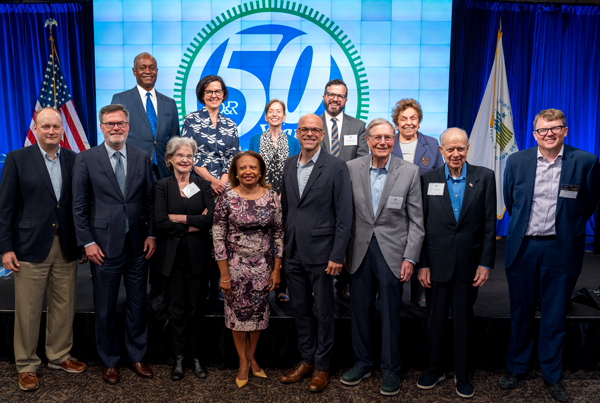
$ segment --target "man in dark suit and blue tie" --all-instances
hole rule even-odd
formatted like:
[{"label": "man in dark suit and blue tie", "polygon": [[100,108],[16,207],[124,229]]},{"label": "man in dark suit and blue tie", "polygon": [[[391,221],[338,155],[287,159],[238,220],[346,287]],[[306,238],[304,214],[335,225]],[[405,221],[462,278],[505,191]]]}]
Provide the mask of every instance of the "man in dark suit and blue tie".
[{"label": "man in dark suit and blue tie", "polygon": [[81,251],[76,242],[72,211],[71,174],[76,155],[73,151],[59,147],[63,132],[62,117],[56,109],[47,107],[36,113],[34,129],[38,140],[36,144],[8,153],[2,172],[0,187],[0,247],[3,267],[14,273],[15,301],[14,354],[19,378],[19,388],[28,392],[40,387],[36,372],[42,361],[36,354],[44,293],[47,293],[47,317],[45,350],[49,368],[75,373],[84,371],[87,366],[69,355],[74,340],[72,329],[74,314],[77,261]]},{"label": "man in dark suit and blue tie", "polygon": [[563,402],[568,400],[570,394],[561,383],[563,347],[566,330],[567,306],[581,270],[585,245],[585,233],[586,223],[596,207],[600,192],[600,168],[597,156],[564,144],[568,129],[565,116],[559,109],[542,110],[535,118],[533,135],[539,145],[509,156],[506,166],[504,184],[504,200],[510,217],[505,256],[505,266],[509,289],[511,316],[511,336],[506,358],[508,372],[500,379],[500,387],[504,389],[514,388],[527,371],[532,351],[536,300],[539,294],[541,305],[541,315],[538,340],[538,356],[545,384],[554,399]]},{"label": "man in dark suit and blue tie", "polygon": [[[344,161],[323,151],[320,145],[323,138],[323,125],[321,119],[312,113],[302,117],[298,123],[297,135],[302,151],[297,155],[289,158],[285,163],[282,193],[282,205],[285,234],[284,252],[285,256],[284,272],[288,284],[293,315],[296,324],[301,361],[295,368],[286,372],[280,379],[285,383],[294,383],[313,373],[309,391],[318,392],[327,387],[329,380],[329,368],[331,360],[334,336],[333,297],[333,276],[341,271],[350,237],[352,221],[352,194],[348,168]],[[318,324],[316,330],[313,309],[313,295]]]},{"label": "man in dark suit and blue tie", "polygon": [[122,104],[130,113],[130,129],[127,139],[127,144],[147,151],[153,163],[153,174],[155,180],[169,176],[170,172],[165,163],[166,144],[170,138],[179,134],[179,125],[177,108],[174,100],[155,90],[155,84],[157,79],[158,69],[156,60],[151,54],[144,52],[136,56],[134,60],[133,74],[136,78],[137,84],[134,88],[114,95],[110,104]]},{"label": "man in dark suit and blue tie", "polygon": [[86,255],[90,259],[94,294],[96,343],[99,354],[105,366],[102,376],[105,382],[115,385],[119,378],[116,366],[120,359],[119,338],[116,333],[116,319],[117,301],[121,277],[123,277],[126,290],[125,349],[133,370],[141,377],[152,377],[152,370],[142,362],[147,346],[147,306],[146,299],[147,267],[146,262],[155,251],[156,241],[152,236],[153,216],[153,184],[151,163],[145,151],[126,145],[129,123],[129,112],[121,104],[104,106],[99,113],[100,126],[105,139],[104,143],[78,155],[75,162],[73,177],[73,211],[78,244],[85,246]]}]

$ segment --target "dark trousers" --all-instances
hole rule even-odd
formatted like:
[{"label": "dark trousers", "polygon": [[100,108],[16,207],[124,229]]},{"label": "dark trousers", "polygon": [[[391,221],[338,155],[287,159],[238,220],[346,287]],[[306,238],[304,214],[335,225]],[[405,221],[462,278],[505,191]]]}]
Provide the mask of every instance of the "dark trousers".
[{"label": "dark trousers", "polygon": [[538,293],[541,304],[541,315],[538,340],[538,356],[544,379],[549,382],[559,382],[562,372],[562,358],[566,328],[566,318],[568,303],[578,278],[568,277],[566,268],[561,265],[560,248],[557,240],[537,240],[525,237],[520,250],[511,267],[506,269],[509,290],[511,317],[511,335],[506,357],[506,364],[509,371],[518,374],[524,374],[528,367],[533,347],[533,323],[535,319],[535,306]]},{"label": "dark trousers", "polygon": [[185,356],[187,351],[186,344],[191,348],[193,358],[200,358],[202,327],[206,302],[207,283],[207,276],[200,274],[194,274],[192,269],[187,246],[184,252],[178,248],[177,255],[169,277],[167,293],[169,317],[171,332],[171,348],[174,357]]},{"label": "dark trousers", "polygon": [[[290,295],[290,302],[294,319],[296,324],[298,336],[298,346],[302,361],[311,365],[315,365],[317,371],[328,371],[331,362],[335,325],[333,313],[334,302],[333,283],[333,276],[325,273],[326,265],[306,265],[301,263],[297,253],[286,259],[283,269],[287,280]],[[318,320],[318,326],[315,330],[315,316],[313,312],[313,292],[314,294],[314,306]]]},{"label": "dark trousers", "polygon": [[128,360],[132,362],[141,362],[146,352],[148,327],[147,320],[147,301],[146,297],[147,269],[145,254],[135,255],[132,251],[129,236],[127,236],[123,251],[119,256],[112,258],[105,257],[101,266],[91,263],[91,268],[95,314],[95,325],[96,345],[101,359],[105,367],[115,367],[120,360],[120,352],[118,338],[116,331],[116,317],[118,296],[121,279],[123,276],[126,293],[125,328],[125,344]]},{"label": "dark trousers", "polygon": [[381,316],[382,336],[381,369],[384,375],[397,375],[401,367],[399,349],[400,325],[399,311],[402,304],[402,285],[389,268],[383,256],[375,236],[373,236],[364,259],[356,272],[351,275],[352,296],[351,301],[351,332],[355,366],[371,369],[373,365],[371,345],[371,337],[372,321],[375,314],[377,297]]},{"label": "dark trousers", "polygon": [[455,374],[460,381],[464,382],[468,381],[468,348],[473,318],[473,306],[477,298],[478,288],[472,286],[472,282],[465,282],[457,275],[455,270],[455,274],[449,282],[438,282],[432,281],[432,288],[427,290],[428,326],[431,362],[430,367],[430,372],[437,375],[442,375],[445,371],[443,361],[446,351],[444,347],[444,333],[450,307],[452,307],[453,328],[454,342],[453,350]]}]

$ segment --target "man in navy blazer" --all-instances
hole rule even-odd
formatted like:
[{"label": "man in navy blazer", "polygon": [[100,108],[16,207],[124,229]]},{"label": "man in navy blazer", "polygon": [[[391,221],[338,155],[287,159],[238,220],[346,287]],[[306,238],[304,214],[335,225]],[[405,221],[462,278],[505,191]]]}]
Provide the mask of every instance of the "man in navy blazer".
[{"label": "man in navy blazer", "polygon": [[[285,383],[297,382],[313,372],[309,391],[318,392],[327,388],[334,336],[333,297],[333,276],[341,271],[350,236],[352,221],[352,193],[347,165],[343,160],[323,151],[320,145],[323,138],[323,124],[319,117],[313,114],[302,116],[298,123],[297,135],[302,151],[297,155],[290,158],[285,162],[282,195],[282,206],[285,229],[284,254],[284,271],[288,284],[293,315],[296,324],[301,361],[295,368],[286,372],[280,379]],[[318,319],[318,332],[315,328],[315,316],[313,312],[313,296]]]},{"label": "man in navy blazer", "polygon": [[582,268],[586,223],[594,210],[600,194],[600,168],[597,156],[564,144],[567,131],[565,116],[559,109],[542,110],[535,118],[533,135],[539,145],[511,155],[507,161],[504,183],[504,200],[510,217],[505,256],[505,266],[509,289],[511,313],[511,336],[506,358],[508,372],[500,379],[500,387],[506,389],[514,388],[527,370],[533,346],[533,325],[537,293],[541,303],[541,315],[538,342],[538,354],[544,380],[553,398],[559,401],[567,401],[570,395],[561,383],[562,360],[568,303]]},{"label": "man in navy blazer", "polygon": [[[120,104],[130,111],[130,129],[127,139],[127,144],[144,150],[149,154],[148,158],[153,162],[154,180],[169,176],[170,172],[165,163],[166,144],[170,138],[179,134],[179,125],[177,108],[174,100],[155,90],[155,86],[158,71],[156,59],[149,53],[143,52],[136,56],[134,60],[133,74],[136,78],[137,84],[134,88],[114,95],[110,104]],[[151,103],[154,115],[148,109],[148,99]]]},{"label": "man in navy blazer", "polygon": [[144,151],[125,144],[129,125],[129,112],[119,104],[102,107],[99,113],[100,126],[105,139],[104,143],[78,155],[75,162],[73,177],[73,211],[78,244],[85,246],[86,255],[90,259],[94,293],[96,344],[105,367],[102,376],[106,383],[113,384],[118,383],[118,372],[116,368],[120,355],[116,324],[117,301],[121,277],[123,277],[126,290],[125,347],[133,369],[141,377],[152,377],[152,370],[141,362],[146,352],[147,340],[147,308],[146,299],[147,267],[146,262],[154,253],[156,242],[152,236],[153,216],[153,184],[151,164]]},{"label": "man in navy blazer", "polygon": [[61,115],[53,108],[47,107],[36,113],[34,128],[38,142],[28,147],[9,152],[3,167],[0,188],[0,247],[3,267],[13,272],[15,291],[15,314],[14,347],[15,362],[19,375],[19,386],[23,391],[35,390],[40,386],[35,372],[42,362],[36,354],[44,294],[46,290],[48,311],[45,351],[49,368],[62,369],[68,372],[82,372],[87,367],[70,356],[73,339],[72,328],[74,316],[75,290],[78,257],[81,253],[76,242],[72,211],[71,174],[76,155],[73,151],[59,147],[63,131]]}]

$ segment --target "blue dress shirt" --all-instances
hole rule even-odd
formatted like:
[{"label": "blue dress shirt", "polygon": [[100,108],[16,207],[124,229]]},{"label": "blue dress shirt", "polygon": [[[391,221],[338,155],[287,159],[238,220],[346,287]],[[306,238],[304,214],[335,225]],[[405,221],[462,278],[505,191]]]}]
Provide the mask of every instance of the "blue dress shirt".
[{"label": "blue dress shirt", "polygon": [[445,174],[447,179],[448,191],[450,196],[452,209],[456,220],[458,222],[459,217],[462,204],[464,198],[464,194],[466,183],[467,169],[467,165],[463,163],[463,168],[461,173],[458,178],[454,178],[451,174],[446,163],[445,165]]},{"label": "blue dress shirt", "polygon": [[391,159],[389,156],[386,166],[378,169],[373,166],[372,158],[371,160],[369,172],[370,178],[371,194],[373,213],[375,217],[377,211],[380,201],[381,194],[385,183]]}]

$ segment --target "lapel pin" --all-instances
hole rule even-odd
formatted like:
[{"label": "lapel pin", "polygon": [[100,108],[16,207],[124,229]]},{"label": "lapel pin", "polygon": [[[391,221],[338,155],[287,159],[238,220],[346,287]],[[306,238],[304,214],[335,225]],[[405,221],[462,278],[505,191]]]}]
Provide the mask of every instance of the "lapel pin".
[{"label": "lapel pin", "polygon": [[473,187],[473,184],[471,183],[469,183],[469,186]]}]

